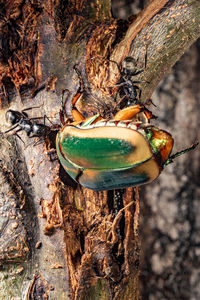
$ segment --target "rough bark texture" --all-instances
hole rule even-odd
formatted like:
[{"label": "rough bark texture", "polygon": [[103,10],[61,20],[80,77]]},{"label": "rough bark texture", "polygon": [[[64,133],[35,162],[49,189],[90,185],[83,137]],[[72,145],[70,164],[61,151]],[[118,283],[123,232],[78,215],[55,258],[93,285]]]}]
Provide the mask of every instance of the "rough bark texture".
[{"label": "rough bark texture", "polygon": [[[140,226],[142,257],[142,263],[141,281],[142,283],[141,294],[142,299],[199,299],[200,295],[200,288],[199,284],[200,280],[199,241],[199,206],[200,192],[199,188],[200,176],[200,154],[199,149],[178,159],[168,168],[163,173],[151,186],[146,186],[142,191],[141,198],[141,222]],[[159,117],[159,125],[172,133],[175,140],[174,151],[181,149],[186,145],[190,145],[199,139],[200,135],[199,126],[200,92],[199,80],[200,78],[199,68],[200,60],[200,45],[199,41],[190,48],[173,68],[171,73],[163,80],[156,91],[153,95],[153,101],[157,106],[156,113]]]},{"label": "rough bark texture", "polygon": [[[2,209],[1,222],[2,234],[0,248],[2,267],[1,296],[5,298],[23,296],[27,299],[37,299],[41,296],[59,299],[138,299],[138,286],[140,243],[138,235],[139,202],[138,189],[94,193],[79,186],[71,180],[61,168],[54,152],[56,129],[55,125],[44,144],[24,148],[23,143],[14,137],[1,136],[1,201]],[[73,67],[76,63],[84,83],[84,93],[78,107],[85,116],[99,112],[105,117],[110,118],[113,114],[113,106],[118,90],[114,86],[119,80],[120,75],[117,66],[109,60],[117,61],[120,66],[125,56],[130,55],[139,60],[138,67],[142,69],[146,46],[148,50],[148,64],[146,70],[137,78],[145,80],[147,84],[141,84],[143,100],[150,97],[153,90],[163,76],[189,46],[196,40],[200,33],[199,19],[200,9],[198,1],[151,1],[144,11],[135,19],[129,22],[112,19],[110,11],[110,1],[101,1],[35,2],[11,1],[2,7],[2,53],[0,69],[1,83],[1,131],[5,130],[5,110],[10,104],[10,108],[19,110],[34,106],[41,106],[28,112],[30,116],[42,116],[46,114],[55,123],[59,124],[60,97],[63,90],[67,88],[70,92],[66,107],[67,113],[70,113],[70,102],[79,87],[79,82]],[[118,194],[122,200],[120,205],[123,210],[117,213],[115,203]],[[145,195],[151,195],[151,200],[155,202],[157,192],[153,193],[149,186]],[[156,242],[156,234],[145,231],[153,239],[147,240],[153,246]],[[179,174],[180,187],[188,181]],[[156,274],[149,283],[150,288],[157,279]],[[31,142],[26,136],[21,135],[26,144]],[[176,117],[180,118],[179,112],[183,108],[182,101]],[[177,123],[173,125],[175,129],[184,126]],[[173,99],[168,102],[169,108],[173,106]],[[188,104],[184,112],[188,118]],[[144,246],[144,259],[148,261]],[[195,129],[190,125],[191,132]],[[143,282],[149,278],[145,277]]]},{"label": "rough bark texture", "polygon": [[[142,255],[141,264],[141,287],[140,289],[141,299],[200,299],[199,272],[199,211],[200,153],[198,148],[195,152],[188,154],[177,160],[163,172],[161,176],[152,184],[141,188],[140,197],[141,206],[140,215],[140,231]],[[181,149],[186,145],[189,145],[198,140],[200,135],[199,126],[200,89],[199,82],[200,76],[199,72],[200,60],[200,41],[198,40],[181,58],[172,69],[169,75],[164,78],[152,96],[153,102],[158,106],[152,110],[158,117],[156,124],[172,133],[175,140],[174,151]],[[130,5],[124,5],[121,11],[116,10],[116,14],[120,12],[120,17],[127,18],[127,13],[131,15]],[[140,6],[132,7],[132,12],[141,8],[141,1]]]}]

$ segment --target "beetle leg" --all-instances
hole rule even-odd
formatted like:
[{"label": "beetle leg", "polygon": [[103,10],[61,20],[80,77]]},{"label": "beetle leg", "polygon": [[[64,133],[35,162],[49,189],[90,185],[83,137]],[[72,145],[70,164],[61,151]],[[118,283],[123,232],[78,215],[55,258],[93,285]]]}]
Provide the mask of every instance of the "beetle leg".
[{"label": "beetle leg", "polygon": [[72,112],[73,120],[76,122],[82,122],[84,120],[84,116],[75,108],[75,110],[73,107]]},{"label": "beetle leg", "polygon": [[173,155],[169,156],[169,157],[166,161],[163,166],[163,168],[167,166],[168,164],[172,163],[175,158],[182,155],[182,154],[186,154],[185,153],[190,151],[193,150],[198,146],[199,142],[196,143],[192,145],[192,146],[182,150],[178,152]]},{"label": "beetle leg", "polygon": [[129,120],[134,119],[132,118],[138,114],[138,113],[143,112],[147,120],[151,120],[149,119],[154,118],[156,117],[143,105],[138,104],[138,105],[131,106],[127,108],[125,108],[120,111],[114,116],[114,120]]},{"label": "beetle leg", "polygon": [[[81,92],[80,87],[77,92],[73,98],[72,101],[71,106],[72,104],[72,116],[74,121],[76,122],[80,122],[84,120],[84,117],[78,110],[75,106],[75,105],[80,98],[82,96],[83,92]],[[61,109],[59,115],[60,113],[60,120],[62,125],[66,124],[67,122],[66,120],[65,122],[65,118],[66,112],[65,114],[65,109],[66,99],[64,102],[64,95],[65,91],[69,91],[70,90],[66,89],[62,91],[61,102]]]},{"label": "beetle leg", "polygon": [[77,183],[78,182],[79,184],[79,179],[83,173],[83,171],[81,170],[79,170],[77,175],[75,179]]},{"label": "beetle leg", "polygon": [[79,81],[79,88],[77,92],[73,98],[72,101],[72,112],[73,120],[77,122],[80,122],[84,120],[84,117],[75,106],[75,105],[83,94],[84,90],[85,90],[84,83],[82,78],[81,73],[78,69],[76,63],[73,67],[78,77]]},{"label": "beetle leg", "polygon": [[149,110],[144,106],[144,111],[143,111],[145,118],[146,116],[146,120],[148,123],[150,119],[157,119],[157,116],[155,115]]},{"label": "beetle leg", "polygon": [[[77,92],[73,98],[72,101],[71,106],[72,104],[72,116],[74,121],[76,122],[80,122],[84,120],[85,119],[84,117],[75,106],[78,101],[82,95],[84,91],[84,85],[82,77],[80,72],[77,68],[77,67],[76,63],[73,68],[75,71],[78,77],[79,81],[79,87]],[[64,112],[64,108],[65,104],[63,104],[63,100],[62,99],[63,110]]]},{"label": "beetle leg", "polygon": [[82,127],[86,127],[90,125],[92,125],[103,119],[99,114],[97,114],[84,120],[84,123]]},{"label": "beetle leg", "polygon": [[[82,93],[79,87],[78,91],[73,98],[72,101],[71,106],[72,104],[72,116],[74,121],[76,122],[80,122],[84,120],[84,118],[83,116],[78,110],[75,106],[76,103],[82,95]],[[64,102],[64,94],[67,90],[68,93],[69,91],[70,90],[66,89],[62,91],[61,102],[61,109],[59,115],[60,113],[60,120],[62,125],[64,125],[66,124],[69,119],[68,117],[66,122],[65,119],[65,115],[66,115],[65,111],[66,99]]]},{"label": "beetle leg", "polygon": [[75,106],[75,105],[80,98],[82,96],[83,92],[81,92],[80,88],[77,93],[75,95],[72,100],[72,112],[73,120],[77,122],[80,122],[84,120],[85,119],[84,117]]},{"label": "beetle leg", "polygon": [[123,196],[124,190],[122,189],[115,189],[114,192],[114,210],[116,215],[123,206]]},{"label": "beetle leg", "polygon": [[103,119],[99,114],[97,114],[91,117],[89,117],[83,120],[84,121],[74,122],[70,123],[70,125],[76,126],[78,125],[82,127],[86,127],[94,124]]},{"label": "beetle leg", "polygon": [[69,91],[68,89],[64,89],[62,92],[61,99],[61,108],[59,113],[60,119],[61,124],[63,125],[67,122],[65,122],[65,118],[66,112],[65,114],[65,109],[66,99],[64,102],[63,98],[64,100],[64,94],[67,90],[68,93]]}]

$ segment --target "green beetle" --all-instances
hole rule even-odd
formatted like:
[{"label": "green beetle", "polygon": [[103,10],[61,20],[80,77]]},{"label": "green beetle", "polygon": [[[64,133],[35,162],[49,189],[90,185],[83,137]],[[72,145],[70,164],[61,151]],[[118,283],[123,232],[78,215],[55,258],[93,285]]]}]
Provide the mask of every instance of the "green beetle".
[{"label": "green beetle", "polygon": [[117,113],[113,120],[106,121],[97,115],[85,120],[70,124],[65,124],[57,135],[56,141],[57,153],[60,161],[65,170],[72,178],[83,186],[96,191],[123,188],[146,184],[157,178],[165,166],[171,162],[176,157],[195,148],[196,145],[170,156],[173,145],[173,139],[171,134],[147,123],[132,120],[138,113],[142,112],[147,121],[152,117],[151,113],[142,105],[135,105],[124,109]]}]

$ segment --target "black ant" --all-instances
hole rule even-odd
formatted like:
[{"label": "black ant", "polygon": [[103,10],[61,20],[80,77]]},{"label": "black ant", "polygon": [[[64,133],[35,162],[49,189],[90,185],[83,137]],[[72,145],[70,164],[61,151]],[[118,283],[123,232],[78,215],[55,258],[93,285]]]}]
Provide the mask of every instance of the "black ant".
[{"label": "black ant", "polygon": [[[51,130],[49,126],[45,125],[45,119],[48,116],[44,116],[44,124],[41,124],[34,121],[34,120],[39,119],[41,119],[39,117],[35,118],[29,118],[27,113],[25,111],[32,109],[33,108],[28,108],[21,111],[9,110],[6,113],[6,121],[10,123],[11,123],[12,127],[6,131],[5,130],[4,134],[9,132],[17,128],[19,128],[12,134],[16,135],[24,144],[24,142],[21,138],[17,133],[24,130],[29,138],[39,137],[39,140],[32,145],[36,145],[40,143],[41,139],[47,137]],[[53,123],[50,121],[49,119],[50,123]]]},{"label": "black ant", "polygon": [[138,70],[137,71],[136,65],[137,67],[137,63],[133,57],[128,56],[123,60],[122,64],[122,68],[121,69],[117,62],[110,60],[112,62],[116,64],[121,77],[120,76],[120,81],[114,86],[118,87],[122,87],[124,92],[125,96],[121,98],[120,103],[125,99],[123,98],[128,98],[126,105],[129,106],[133,105],[138,103],[141,97],[142,90],[137,86],[138,83],[142,83],[144,81],[132,81],[131,78],[140,74],[146,69],[147,61],[147,49],[146,51],[145,58],[145,62],[144,69]]},{"label": "black ant", "polygon": [[[111,110],[108,105],[107,107],[105,102],[103,103],[104,113],[107,109],[107,116],[110,112],[111,117],[119,108],[124,108],[124,106],[130,106],[136,104],[138,104],[141,97],[142,90],[135,84],[143,82],[141,81],[132,81],[130,77],[135,76],[141,73],[145,70],[147,62],[147,52],[146,50],[145,59],[145,64],[144,69],[138,70],[136,68],[137,65],[133,57],[126,57],[122,63],[122,70],[116,61],[110,60],[109,61],[116,64],[118,68],[119,72],[121,76],[120,78],[120,82],[114,86],[122,87],[125,95],[124,97],[123,95]],[[85,87],[81,73],[78,69],[76,63],[73,68],[77,75],[79,80],[79,87],[76,93],[72,99],[71,102],[72,118],[76,113],[76,117],[80,117],[80,122],[82,117],[75,105],[79,99],[85,91]],[[67,100],[64,101],[64,95],[67,90],[68,94],[70,91],[66,89],[62,91],[61,103],[60,118],[62,124],[64,124],[65,108],[66,102]],[[123,107],[119,107],[125,98],[129,98]],[[153,103],[150,98],[144,102],[148,105]],[[152,118],[156,118],[156,116],[152,115]],[[147,112],[148,109],[144,106]],[[101,101],[98,106],[99,109]]]}]

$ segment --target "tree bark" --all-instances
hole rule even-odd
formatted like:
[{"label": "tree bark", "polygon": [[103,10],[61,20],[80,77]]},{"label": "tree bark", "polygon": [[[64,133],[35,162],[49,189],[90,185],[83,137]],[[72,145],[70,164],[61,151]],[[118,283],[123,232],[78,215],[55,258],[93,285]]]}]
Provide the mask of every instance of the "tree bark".
[{"label": "tree bark", "polygon": [[[140,244],[138,232],[139,204],[138,188],[118,191],[93,192],[78,185],[70,179],[60,166],[55,154],[55,139],[56,129],[52,128],[52,134],[42,144],[24,149],[23,143],[12,136],[1,136],[1,188],[3,213],[2,218],[1,260],[5,277],[2,283],[2,297],[24,296],[28,299],[36,299],[45,295],[57,299],[138,299],[138,287]],[[85,117],[98,113],[107,118],[112,116],[118,90],[116,86],[120,78],[120,73],[114,61],[121,65],[126,56],[132,56],[138,63],[138,69],[143,68],[145,52],[147,48],[147,67],[135,80],[141,80],[142,100],[148,99],[159,82],[184,52],[200,36],[200,10],[199,1],[150,1],[143,11],[134,19],[127,22],[111,18],[110,1],[76,1],[62,2],[32,2],[14,1],[2,7],[2,53],[0,70],[1,86],[1,131],[5,130],[5,110],[8,106],[12,109],[21,110],[27,107],[41,106],[30,111],[29,115],[40,117],[46,115],[52,118],[53,122],[59,124],[60,99],[62,91],[66,89],[70,91],[66,104],[66,112],[70,114],[71,100],[79,88],[79,80],[73,68],[76,63],[84,84],[84,94],[77,106]],[[122,211],[116,212],[115,201],[118,195]],[[23,139],[27,145],[31,141],[23,134]],[[12,289],[4,287],[9,285]]]},{"label": "tree bark", "polygon": [[[200,156],[199,147],[195,151],[183,156],[175,161],[172,165],[167,168],[157,180],[150,185],[144,187],[140,196],[141,200],[141,221],[140,225],[141,247],[142,251],[141,258],[141,299],[199,299],[200,295],[199,282],[199,230],[199,172]],[[199,78],[200,46],[199,39],[183,56],[177,64],[173,67],[171,71],[159,85],[152,98],[153,103],[157,105],[156,112],[158,116],[157,124],[161,127],[172,133],[175,141],[174,147],[174,151],[178,151],[184,147],[190,145],[199,140],[199,118],[200,96]]]}]

